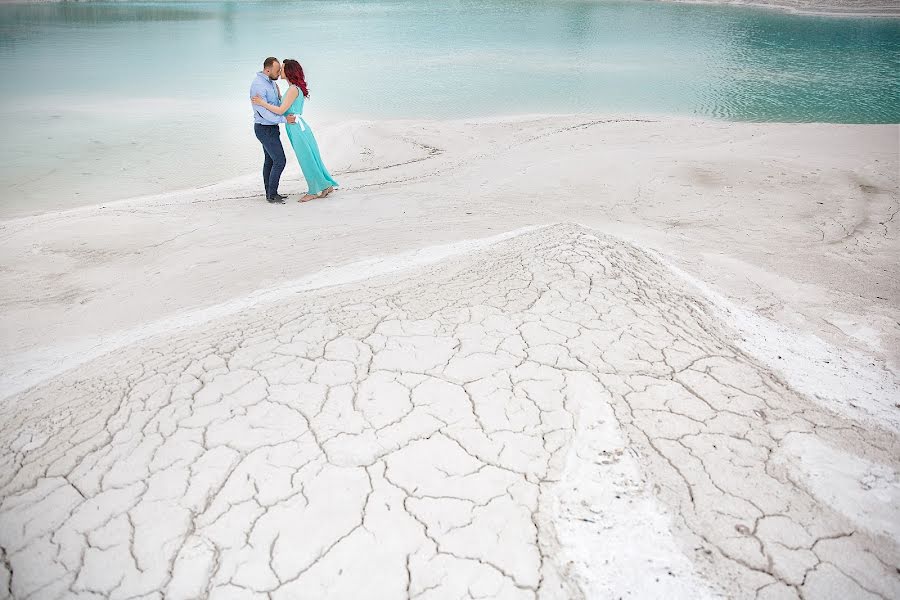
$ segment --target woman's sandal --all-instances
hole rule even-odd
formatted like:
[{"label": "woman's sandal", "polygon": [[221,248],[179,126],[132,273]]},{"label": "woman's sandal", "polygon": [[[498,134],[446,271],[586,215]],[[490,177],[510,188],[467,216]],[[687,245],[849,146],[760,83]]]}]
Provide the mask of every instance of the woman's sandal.
[{"label": "woman's sandal", "polygon": [[307,193],[297,201],[303,203],[319,198],[324,197],[320,192],[320,194],[312,195]]},{"label": "woman's sandal", "polygon": [[315,195],[305,194],[298,202],[306,202],[315,199],[320,198],[324,198],[334,191],[334,187],[332,186],[322,191]]}]

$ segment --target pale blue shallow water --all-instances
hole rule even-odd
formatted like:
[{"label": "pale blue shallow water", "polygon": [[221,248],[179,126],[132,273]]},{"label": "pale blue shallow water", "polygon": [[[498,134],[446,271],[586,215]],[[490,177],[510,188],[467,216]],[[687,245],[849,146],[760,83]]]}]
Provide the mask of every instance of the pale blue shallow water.
[{"label": "pale blue shallow water", "polygon": [[[687,115],[731,120],[863,123],[899,123],[900,115],[900,20],[800,16],[760,9],[643,2],[556,0],[494,0],[433,2],[407,0],[261,2],[137,2],[0,5],[0,114],[7,138],[0,156],[0,216],[80,203],[91,191],[99,198],[127,195],[108,174],[142,165],[170,179],[158,161],[207,151],[197,167],[206,171],[226,162],[234,132],[246,130],[245,92],[265,55],[296,58],[305,66],[312,93],[310,107],[324,117],[402,118],[454,118],[536,113],[610,113]],[[138,193],[156,188],[125,178]],[[67,176],[73,184],[55,193]]]}]

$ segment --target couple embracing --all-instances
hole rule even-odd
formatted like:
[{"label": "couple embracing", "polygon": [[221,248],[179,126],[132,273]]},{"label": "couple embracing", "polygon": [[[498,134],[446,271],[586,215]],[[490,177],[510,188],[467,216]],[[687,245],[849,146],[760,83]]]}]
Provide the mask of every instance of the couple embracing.
[{"label": "couple embracing", "polygon": [[[279,180],[286,164],[286,159],[281,141],[279,124],[285,123],[287,134],[308,185],[308,192],[298,200],[304,202],[329,195],[338,184],[331,176],[323,164],[317,144],[312,132],[302,117],[304,101],[310,96],[301,65],[294,59],[285,59],[283,67],[275,57],[269,57],[264,61],[263,71],[259,72],[249,88],[254,111],[254,129],[257,138],[263,146],[265,157],[263,169],[263,177],[267,200],[271,203],[284,203],[286,197],[278,193]],[[290,85],[283,98],[275,81],[280,77],[287,80]]]}]

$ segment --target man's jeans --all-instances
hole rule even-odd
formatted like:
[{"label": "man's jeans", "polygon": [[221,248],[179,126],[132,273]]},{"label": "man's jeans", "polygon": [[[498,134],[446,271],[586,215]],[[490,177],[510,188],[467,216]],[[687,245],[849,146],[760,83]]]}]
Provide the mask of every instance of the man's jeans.
[{"label": "man's jeans", "polygon": [[263,170],[263,175],[266,197],[270,198],[277,194],[280,178],[286,164],[286,159],[280,137],[280,129],[278,125],[265,125],[256,123],[254,127],[255,134],[263,147],[265,155]]}]

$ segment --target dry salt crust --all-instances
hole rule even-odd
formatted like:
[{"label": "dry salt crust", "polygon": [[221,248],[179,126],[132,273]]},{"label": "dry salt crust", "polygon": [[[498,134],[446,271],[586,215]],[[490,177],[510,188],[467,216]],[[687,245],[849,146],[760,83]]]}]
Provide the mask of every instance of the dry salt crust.
[{"label": "dry salt crust", "polygon": [[[0,597],[83,597],[215,597],[277,597],[405,597],[503,596],[583,597],[805,597],[892,597],[897,583],[900,302],[897,126],[746,124],[669,119],[571,115],[454,122],[348,122],[316,129],[343,190],[324,201],[271,207],[260,198],[257,174],[203,188],[0,222],[0,445]],[[528,296],[585,284],[585,273],[610,305],[577,301],[548,315],[522,306]],[[598,325],[624,337],[605,352],[576,347]],[[294,385],[319,392],[258,396],[263,376],[267,387]],[[509,379],[501,385],[466,379],[479,367]],[[303,192],[295,165],[285,176],[284,192]],[[566,251],[586,259],[573,270],[554,257]],[[264,410],[289,411],[287,396],[311,402],[276,418]],[[373,352],[367,371],[349,346]],[[300,383],[271,374],[295,365]],[[364,558],[338,564],[375,540]],[[372,345],[377,326],[385,346]]]},{"label": "dry salt crust", "polygon": [[21,394],[1,407],[0,586],[13,598],[840,598],[900,598],[898,534],[900,449],[895,431],[849,420],[796,392],[742,350],[715,308],[653,255],[619,239],[573,225],[558,225],[525,232],[431,265],[337,286],[308,290],[122,348]]}]

